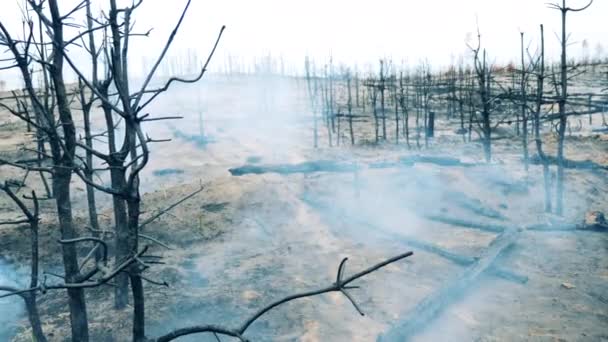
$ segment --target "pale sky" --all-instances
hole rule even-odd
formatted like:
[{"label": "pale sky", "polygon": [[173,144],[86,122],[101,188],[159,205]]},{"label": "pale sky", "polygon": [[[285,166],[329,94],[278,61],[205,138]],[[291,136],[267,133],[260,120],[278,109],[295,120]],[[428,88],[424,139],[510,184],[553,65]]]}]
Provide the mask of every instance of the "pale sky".
[{"label": "pale sky", "polygon": [[[196,50],[201,58],[205,56],[222,24],[228,26],[214,62],[215,67],[222,65],[228,53],[250,62],[255,56],[268,55],[283,56],[287,63],[301,67],[307,54],[318,60],[326,60],[330,53],[337,63],[359,64],[362,69],[368,63],[376,64],[380,57],[390,57],[396,62],[406,59],[411,66],[426,58],[433,65],[446,65],[468,51],[464,41],[468,34],[475,34],[477,17],[482,35],[482,41],[492,59],[501,62],[519,59],[519,32],[524,31],[532,50],[538,42],[538,25],[544,23],[548,58],[557,58],[559,53],[556,35],[559,31],[560,19],[559,12],[546,7],[547,0],[424,0],[369,0],[230,0],[212,1],[192,0],[192,5],[170,54],[179,55],[190,49]],[[138,38],[133,49],[132,66],[140,73],[142,56],[154,57],[168,36],[186,1],[182,0],[145,0],[136,17],[136,27],[141,33],[154,26],[151,38]],[[596,0],[586,12],[570,13],[568,17],[568,28],[571,33],[571,56],[580,54],[583,39],[588,39],[592,57],[599,42],[604,46],[604,54],[608,54],[608,0]],[[19,28],[18,0],[1,0],[0,20],[15,28]],[[568,6],[575,7],[583,6],[589,0],[568,0]],[[62,0],[60,4],[65,13],[76,0]],[[96,0],[99,8],[108,6],[106,1]],[[124,4],[131,1],[118,0]]]}]

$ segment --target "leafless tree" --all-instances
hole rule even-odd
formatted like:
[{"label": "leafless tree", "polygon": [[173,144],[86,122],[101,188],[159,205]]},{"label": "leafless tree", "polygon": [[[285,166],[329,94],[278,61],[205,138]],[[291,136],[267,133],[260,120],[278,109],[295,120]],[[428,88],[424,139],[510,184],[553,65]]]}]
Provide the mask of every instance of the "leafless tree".
[{"label": "leafless tree", "polygon": [[478,122],[482,133],[482,143],[486,162],[490,162],[492,157],[491,146],[491,141],[492,129],[490,116],[493,109],[493,99],[491,94],[492,70],[487,61],[486,51],[485,49],[481,50],[481,35],[478,31],[477,40],[477,47],[470,47],[474,55],[474,66],[477,85],[477,92],[479,99],[479,112],[481,116],[481,123]]},{"label": "leafless tree", "polygon": [[318,148],[318,124],[317,111],[318,87],[318,80],[315,73],[314,69],[308,56],[306,56],[305,61],[305,69],[308,95],[313,116],[313,144],[314,148]]},{"label": "leafless tree", "polygon": [[409,74],[404,78],[403,72],[401,70],[399,80],[399,88],[398,101],[401,108],[403,119],[403,124],[402,126],[404,135],[406,140],[407,147],[411,148],[410,144],[409,135],[409,106],[408,102],[409,96]]},{"label": "leafless tree", "polygon": [[[22,200],[12,191],[11,186],[15,185],[20,187],[24,184],[13,184],[5,180],[4,184],[0,184],[0,188],[19,208],[26,218],[9,221],[0,222],[0,225],[9,225],[28,224],[30,233],[30,246],[31,250],[30,261],[30,280],[29,287],[37,287],[39,283],[39,244],[38,240],[39,214],[39,203],[35,191],[31,191],[31,198],[34,207],[33,210],[29,209]],[[47,340],[43,332],[37,302],[37,293],[34,291],[30,292],[22,292],[18,294],[24,301],[28,316],[29,322],[32,328],[33,340],[37,342],[46,342]],[[0,292],[17,293],[20,289],[0,284]]]},{"label": "leafless tree", "polygon": [[[70,193],[70,184],[74,162],[76,146],[76,133],[71,109],[63,74],[64,61],[64,49],[70,42],[64,40],[64,23],[65,17],[60,14],[57,0],[48,0],[50,18],[43,12],[42,3],[34,0],[28,0],[28,4],[37,14],[49,32],[52,45],[51,60],[42,66],[48,70],[52,84],[53,95],[56,100],[59,126],[55,120],[55,113],[50,111],[43,103],[34,87],[31,71],[29,67],[32,60],[30,48],[33,40],[33,20],[28,20],[29,35],[23,41],[15,40],[5,26],[0,22],[0,43],[11,52],[14,62],[13,66],[18,68],[23,78],[26,90],[37,116],[42,118],[45,124],[39,125],[30,120],[31,124],[44,131],[50,146],[52,166],[43,170],[52,173],[52,183],[60,229],[62,239],[72,239],[78,237],[73,223]],[[72,340],[79,341],[88,341],[88,327],[84,292],[82,288],[67,288],[68,292],[72,333]],[[81,277],[78,266],[78,256],[74,244],[63,244],[62,249],[66,282],[75,283]],[[33,167],[26,167],[33,171]]]},{"label": "leafless tree", "polygon": [[568,100],[568,80],[567,45],[567,38],[566,21],[568,12],[580,12],[590,7],[594,0],[590,0],[586,6],[578,8],[567,7],[566,0],[562,0],[561,5],[558,3],[549,4],[549,8],[559,10],[561,14],[561,37],[560,41],[561,47],[560,70],[560,77],[559,81],[560,87],[558,94],[559,99],[558,103],[559,109],[559,122],[558,135],[557,158],[556,198],[556,214],[561,215],[564,209],[563,196],[565,179],[564,166],[564,147],[566,128],[568,119],[566,113],[566,107]]},{"label": "leafless tree", "polygon": [[537,78],[536,83],[536,101],[535,108],[533,113],[534,117],[534,137],[538,155],[542,163],[545,195],[545,212],[551,212],[552,208],[551,193],[551,179],[548,161],[543,150],[542,141],[540,133],[540,128],[541,124],[540,119],[540,115],[543,103],[543,93],[545,77],[544,28],[542,24],[540,26],[540,54],[536,69]]},{"label": "leafless tree", "polygon": [[[346,75],[347,83],[346,88],[347,86],[347,112],[348,118],[349,130],[351,145],[355,144],[354,132],[353,123],[354,115],[353,110],[352,87],[351,83],[352,81],[350,70],[348,70]],[[355,77],[355,83],[357,80]],[[356,87],[356,93],[358,90]]]}]

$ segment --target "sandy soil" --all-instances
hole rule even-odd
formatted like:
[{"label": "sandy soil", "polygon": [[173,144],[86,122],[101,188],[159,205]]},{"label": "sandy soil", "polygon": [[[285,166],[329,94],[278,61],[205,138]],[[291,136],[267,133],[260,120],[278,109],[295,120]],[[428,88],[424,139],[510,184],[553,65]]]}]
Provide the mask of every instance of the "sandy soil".
[{"label": "sandy soil", "polygon": [[[274,310],[252,326],[248,334],[253,341],[372,341],[442,285],[459,277],[464,268],[436,255],[409,246],[403,239],[414,238],[466,256],[477,257],[497,234],[431,221],[425,215],[439,213],[476,222],[520,227],[539,223],[580,222],[588,210],[606,211],[608,183],[605,171],[567,170],[566,215],[560,218],[542,213],[542,171],[535,165],[526,173],[521,162],[521,144],[516,136],[496,141],[494,163],[467,168],[420,164],[410,168],[364,169],[356,173],[272,174],[231,177],[227,169],[250,162],[283,163],[325,159],[355,161],[361,164],[394,160],[413,153],[449,155],[473,162],[482,161],[482,150],[477,144],[466,144],[449,129],[440,129],[430,148],[419,151],[388,143],[384,145],[312,149],[311,124],[301,84],[290,80],[244,80],[234,83],[217,80],[192,93],[177,89],[152,108],[154,115],[183,114],[185,119],[171,124],[156,123],[147,128],[153,138],[173,137],[174,141],[154,147],[151,165],[143,176],[145,217],[204,184],[203,192],[145,228],[145,233],[171,244],[171,251],[153,245],[154,253],[164,256],[166,264],[150,270],[148,277],[169,282],[169,288],[147,285],[148,333],[151,337],[190,324],[214,323],[234,326],[260,307],[281,296],[331,284],[341,257],[349,256],[348,274],[398,253],[413,249],[416,255],[364,278],[353,293],[367,316],[360,317],[346,299],[336,294],[294,302]],[[449,304],[413,340],[422,341],[608,341],[608,235],[596,232],[525,232],[497,263],[529,279],[525,285],[486,274],[463,293],[455,293]],[[129,330],[129,309],[119,313],[111,309],[111,287],[87,291],[93,341],[123,341]],[[53,340],[64,340],[68,333],[66,304],[61,291],[39,296],[45,330]],[[569,136],[566,147],[568,158],[607,164],[608,142],[605,135]],[[1,260],[19,266],[28,256],[25,228],[0,228]],[[45,269],[59,272],[57,231],[51,203],[45,201],[42,238]],[[20,155],[14,146],[28,140],[21,132],[24,127],[3,113],[0,119],[0,153],[4,158]],[[74,194],[78,225],[85,227],[84,187],[75,179]],[[99,194],[102,224],[112,226],[108,197]],[[1,196],[0,218],[15,217],[14,208]],[[18,170],[2,167],[2,179],[24,177]],[[371,123],[356,126],[361,140],[371,136]],[[500,214],[495,219],[478,214],[473,207]],[[544,137],[549,151],[554,148],[555,140],[549,133]],[[212,336],[200,336],[182,341],[216,341]],[[28,341],[27,327],[13,340]],[[18,327],[26,325],[21,314],[11,322]],[[29,177],[33,187],[43,191],[33,175]],[[199,124],[199,112],[203,113],[203,129]],[[322,131],[320,142],[325,147],[326,138]],[[277,94],[267,94],[272,89],[280,89]]]}]

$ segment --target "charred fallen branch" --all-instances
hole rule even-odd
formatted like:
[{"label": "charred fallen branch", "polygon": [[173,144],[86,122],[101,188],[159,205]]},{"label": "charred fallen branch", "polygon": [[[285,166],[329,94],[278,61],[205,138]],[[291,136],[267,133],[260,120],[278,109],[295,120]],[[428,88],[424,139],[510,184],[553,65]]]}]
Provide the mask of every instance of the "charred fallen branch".
[{"label": "charred fallen branch", "polygon": [[248,174],[279,173],[277,174],[311,173],[316,172],[353,172],[359,169],[359,166],[353,163],[342,163],[326,160],[319,161],[313,161],[294,164],[253,165],[250,164],[239,167],[228,169],[232,176],[240,176]]},{"label": "charred fallen branch", "polygon": [[[358,219],[349,214],[345,210],[333,209],[339,212],[328,212],[327,207],[318,201],[311,198],[311,196],[303,196],[302,201],[314,208],[322,212],[330,220],[335,220],[342,221],[347,220],[353,224],[366,227],[371,231],[374,231],[377,236],[392,241],[396,241],[404,244],[412,248],[436,255],[449,261],[461,266],[470,266],[479,260],[479,257],[468,256],[455,253],[444,249],[433,244],[422,241],[403,235],[394,233],[365,220]],[[492,265],[489,270],[488,274],[493,275],[506,280],[521,283],[527,283],[527,277],[516,273],[507,269]]]},{"label": "charred fallen branch", "polygon": [[[228,169],[232,176],[240,176],[248,174],[260,174],[269,173],[286,174],[303,173],[326,172],[352,172],[360,170],[364,167],[360,164],[349,162],[339,162],[327,160],[321,160],[317,161],[311,161],[294,164],[278,164],[258,165],[248,164],[238,167]],[[439,156],[432,156],[414,155],[400,158],[398,161],[393,161],[376,163],[372,163],[366,166],[373,169],[390,168],[404,166],[412,166],[419,163],[423,163],[432,164],[440,166],[452,166],[469,167],[477,164],[471,163],[463,162],[456,158]]]},{"label": "charred fallen branch", "polygon": [[443,216],[445,215],[425,215],[424,217],[429,220],[437,222],[443,223],[454,226],[458,226],[468,228],[475,229],[483,231],[495,233],[499,233],[504,231],[508,228],[506,226],[493,224],[488,224],[479,222],[475,222],[458,218]]},{"label": "charred fallen branch", "polygon": [[[564,159],[563,164],[564,168],[571,169],[594,170],[608,170],[608,166],[599,164],[590,160],[576,161],[577,160]],[[542,165],[542,160],[537,153],[531,157],[530,162],[535,165]],[[556,157],[549,155],[545,155],[545,161],[552,165],[557,165],[558,161]]]},{"label": "charred fallen branch", "polygon": [[389,341],[406,341],[421,330],[441,312],[457,298],[465,293],[477,280],[480,275],[488,270],[493,266],[495,262],[506,249],[515,243],[520,233],[520,229],[509,229],[498,236],[478,260],[470,266],[460,275],[449,281],[441,288],[424,299],[413,309],[406,313],[404,317],[397,322],[384,334],[378,338],[378,341],[388,342]]},{"label": "charred fallen branch", "polygon": [[261,317],[271,310],[285,303],[302,298],[316,296],[326,293],[335,292],[341,292],[351,303],[359,314],[363,316],[364,313],[347,290],[360,288],[349,284],[363,277],[388,265],[413,255],[413,252],[407,252],[385,260],[377,264],[347,278],[344,278],[344,267],[348,258],[344,258],[339,265],[335,282],[328,286],[318,289],[288,296],[274,302],[266,306],[259,310],[250,317],[238,328],[232,329],[215,325],[204,325],[188,327],[175,330],[151,341],[158,342],[168,342],[183,336],[201,333],[214,333],[220,335],[235,337],[241,341],[249,341],[244,335],[249,327]]},{"label": "charred fallen branch", "polygon": [[[435,245],[414,239],[402,237],[398,237],[398,240],[412,247],[441,257],[461,266],[469,266],[475,263],[479,258],[454,253],[443,249]],[[487,269],[487,274],[501,278],[505,280],[523,284],[527,283],[528,277],[514,272],[505,268],[493,265]]]},{"label": "charred fallen branch", "polygon": [[[449,217],[441,215],[425,215],[424,218],[433,221],[447,224],[449,225],[495,233],[499,233],[508,229],[507,226],[495,224],[488,224],[480,222],[476,222],[453,217]],[[588,227],[584,225],[573,223],[565,223],[552,224],[548,223],[532,224],[524,226],[523,229],[527,231],[540,232],[573,232],[586,230],[593,231],[593,227]]]}]

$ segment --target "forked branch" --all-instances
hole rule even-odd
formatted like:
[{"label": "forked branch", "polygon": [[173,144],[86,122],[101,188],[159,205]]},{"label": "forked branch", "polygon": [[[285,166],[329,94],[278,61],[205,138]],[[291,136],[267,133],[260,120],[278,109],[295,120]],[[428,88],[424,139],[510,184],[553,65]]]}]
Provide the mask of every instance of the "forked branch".
[{"label": "forked branch", "polygon": [[244,335],[247,329],[257,320],[266,313],[278,306],[297,299],[319,295],[331,292],[342,292],[362,316],[363,314],[361,310],[354,300],[346,290],[347,289],[358,288],[354,286],[349,286],[350,283],[392,263],[413,255],[413,252],[410,251],[385,260],[345,279],[343,277],[345,263],[348,258],[344,258],[339,265],[336,277],[336,282],[329,286],[319,289],[288,296],[274,302],[259,310],[249,318],[237,329],[230,329],[225,327],[214,325],[206,325],[194,326],[175,330],[152,341],[155,342],[168,342],[183,336],[200,333],[212,333],[234,337],[242,341],[250,341]]}]

